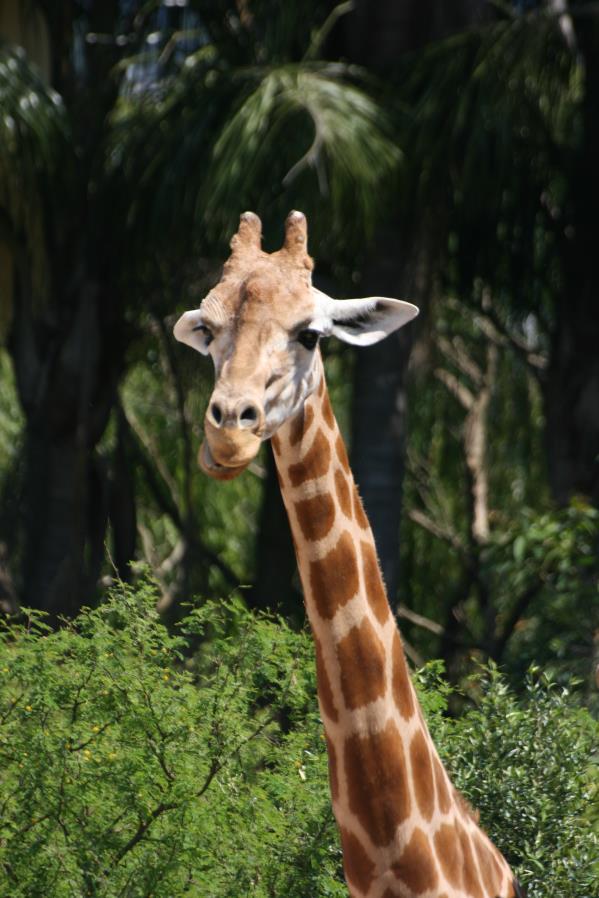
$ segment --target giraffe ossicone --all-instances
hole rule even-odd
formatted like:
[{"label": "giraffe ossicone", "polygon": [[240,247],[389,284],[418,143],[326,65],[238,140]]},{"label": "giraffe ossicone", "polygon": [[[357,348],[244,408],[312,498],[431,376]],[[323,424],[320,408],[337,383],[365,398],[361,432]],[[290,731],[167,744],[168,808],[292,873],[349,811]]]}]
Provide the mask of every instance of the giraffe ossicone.
[{"label": "giraffe ossicone", "polygon": [[211,477],[227,481],[247,469],[263,441],[271,438],[284,502],[289,517],[316,653],[318,695],[328,751],[332,804],[340,831],[346,880],[351,898],[517,898],[520,889],[505,859],[480,828],[474,815],[451,783],[431,739],[410,678],[400,636],[385,593],[372,533],[352,476],[345,447],[329,402],[318,342],[331,335],[358,346],[374,344],[414,318],[419,311],[413,304],[380,296],[336,301],[312,286],[312,262],[307,249],[307,224],[304,214],[292,211],[286,221],[283,247],[270,255],[261,249],[261,220],[253,213],[243,213],[220,281],[196,309],[183,314],[175,326],[175,338],[214,359],[215,385],[205,416],[205,438],[199,453],[199,465]]}]

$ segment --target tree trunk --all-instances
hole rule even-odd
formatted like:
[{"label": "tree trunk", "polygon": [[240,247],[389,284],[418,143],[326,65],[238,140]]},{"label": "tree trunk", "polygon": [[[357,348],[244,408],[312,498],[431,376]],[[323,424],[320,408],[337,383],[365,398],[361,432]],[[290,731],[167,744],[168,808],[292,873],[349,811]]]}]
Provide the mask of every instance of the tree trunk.
[{"label": "tree trunk", "polygon": [[[391,604],[396,600],[399,577],[399,538],[406,435],[406,372],[413,341],[413,328],[407,328],[392,335],[380,344],[357,350],[355,363],[352,408],[351,455],[353,471],[372,527]],[[417,282],[414,271],[407,263],[399,261],[396,247],[397,233],[390,231],[384,236],[379,234],[376,254],[365,273],[363,294],[389,296],[406,299],[422,305],[426,285]]]},{"label": "tree trunk", "polygon": [[84,559],[88,529],[88,520],[92,515],[89,499],[89,477],[87,453],[79,448],[71,433],[61,440],[52,439],[44,430],[29,427],[26,434],[27,456],[27,476],[25,498],[27,540],[23,592],[23,601],[26,605],[43,609],[55,617],[61,614],[72,615],[84,601],[91,601],[92,597]]},{"label": "tree trunk", "polygon": [[253,608],[274,610],[283,614],[292,622],[300,624],[305,620],[303,601],[297,573],[297,566],[288,519],[281,495],[273,454],[269,443],[267,450],[267,475],[264,488],[256,550],[257,559],[255,583],[248,595],[248,602]]},{"label": "tree trunk", "polygon": [[26,539],[21,589],[23,603],[46,610],[54,617],[75,612],[82,603],[93,600],[93,589],[100,569],[107,518],[107,475],[94,456],[94,449],[105,428],[114,402],[121,355],[115,327],[110,327],[104,312],[111,305],[97,286],[83,282],[76,287],[77,302],[51,303],[43,310],[38,310],[31,292],[25,258],[19,268],[16,311],[9,343],[21,403],[26,416],[25,445],[25,516]]},{"label": "tree trunk", "polygon": [[[118,55],[115,44],[88,54],[87,80],[75,68],[72,44],[76,18],[81,12],[74,3],[40,3],[48,23],[49,61],[53,87],[59,91],[72,114],[74,152],[63,160],[61,201],[53,205],[50,196],[40,213],[40,242],[44,242],[48,257],[47,298],[36,297],[31,275],[31,261],[24,246],[15,247],[15,310],[8,346],[13,362],[19,396],[26,417],[24,513],[26,534],[20,592],[23,603],[49,611],[54,616],[74,613],[82,603],[91,601],[102,561],[108,511],[107,472],[95,455],[95,447],[103,433],[116,398],[116,387],[122,367],[124,350],[121,298],[116,289],[114,248],[102,232],[102,212],[93,206],[95,194],[91,188],[107,115],[118,87],[110,72]],[[118,0],[91,5],[87,20],[91,31],[110,32],[118,20]]]},{"label": "tree trunk", "polygon": [[557,316],[545,393],[549,473],[552,490],[558,502],[565,503],[574,495],[584,495],[597,505],[599,501],[599,271],[597,264],[597,211],[599,203],[599,24],[595,16],[576,18],[578,47],[584,61],[585,75],[585,91],[582,109],[583,141],[582,152],[576,158],[571,177],[572,189],[572,235],[566,247],[563,291],[558,299]]},{"label": "tree trunk", "polygon": [[[371,349],[358,351],[356,358],[352,423],[352,465],[372,527],[391,603],[395,602],[398,586],[400,525],[406,430],[406,372],[415,329],[407,328]],[[360,0],[354,14],[347,18],[347,45],[352,61],[366,65],[383,76],[396,68],[401,55],[468,26],[484,17],[486,5],[482,0],[464,0],[451,4],[433,0],[401,0],[381,0],[375,3]],[[413,301],[425,312],[431,287],[427,262],[439,249],[436,229],[431,228],[430,217],[413,224],[410,235],[403,232],[396,214],[394,224],[377,236],[361,287],[363,295],[385,295]]]}]

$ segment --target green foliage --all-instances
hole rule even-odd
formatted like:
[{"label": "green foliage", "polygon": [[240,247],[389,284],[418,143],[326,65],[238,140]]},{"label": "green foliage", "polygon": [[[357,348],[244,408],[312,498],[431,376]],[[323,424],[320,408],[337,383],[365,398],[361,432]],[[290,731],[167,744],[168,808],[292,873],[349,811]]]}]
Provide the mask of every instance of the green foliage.
[{"label": "green foliage", "polygon": [[[182,363],[180,370],[169,367],[163,342],[149,341],[146,355],[130,366],[121,390],[121,397],[138,453],[143,452],[153,476],[149,485],[145,466],[136,465],[136,485],[139,498],[138,522],[142,536],[142,551],[146,560],[158,574],[166,592],[197,591],[210,595],[220,595],[240,583],[251,584],[254,573],[253,549],[260,498],[262,469],[258,461],[246,476],[225,485],[197,474],[196,452],[203,437],[203,415],[213,384],[212,362],[190,353],[178,353]],[[203,558],[201,566],[186,558],[194,568],[192,583],[179,583],[184,567],[178,554],[181,544],[196,538],[193,550],[196,555],[200,544],[213,554]],[[178,564],[162,566],[174,551]],[[108,455],[111,447],[107,444],[105,450]]]},{"label": "green foliage", "polygon": [[566,681],[574,675],[585,678],[589,675],[589,660],[592,656],[594,634],[599,624],[599,511],[581,500],[576,500],[566,508],[540,513],[525,509],[497,534],[484,556],[501,615],[508,616],[518,609],[515,599],[520,601],[520,615],[516,631],[509,643],[506,660],[515,675],[522,676],[529,665],[535,662],[541,664],[548,675]]},{"label": "green foliage", "polygon": [[[272,181],[270,193],[280,215],[298,192],[295,180],[304,180],[299,186],[307,213],[315,212],[317,203],[320,214],[312,217],[313,237],[322,237],[332,228],[345,243],[372,231],[380,201],[380,185],[393,174],[401,155],[391,140],[389,122],[380,107],[365,91],[347,80],[351,76],[357,77],[359,72],[340,65],[303,63],[300,67],[291,65],[270,71],[254,73],[242,100],[215,143],[206,208],[209,220],[222,224],[222,232],[232,231],[235,221],[228,211],[235,208],[234,196],[242,206],[259,203],[255,185]],[[281,134],[292,131],[295,140],[282,143]],[[354,224],[356,212],[360,223],[357,229]],[[289,196],[280,194],[293,187]]]},{"label": "green foliage", "polygon": [[[589,898],[599,891],[599,726],[586,710],[578,708],[567,688],[559,687],[533,668],[525,677],[522,700],[517,699],[496,667],[492,665],[471,681],[477,696],[477,706],[458,719],[445,718],[438,706],[428,721],[443,760],[456,786],[480,812],[482,824],[513,866],[530,898]],[[426,677],[429,685],[440,675],[437,667]],[[446,688],[441,680],[441,696]]]},{"label": "green foliage", "polygon": [[[97,610],[86,609],[59,632],[50,632],[40,614],[30,613],[23,624],[4,625],[0,635],[0,894],[23,898],[46,894],[58,898],[76,895],[223,898],[320,895],[342,898],[347,894],[340,874],[340,854],[329,798],[326,755],[316,701],[311,639],[307,633],[292,632],[283,622],[249,614],[238,599],[191,609],[178,635],[169,634],[156,615],[154,587],[144,583],[136,590],[122,586]],[[590,751],[597,748],[597,724],[574,704],[568,693],[531,674],[522,700],[517,699],[494,668],[474,683],[478,706],[455,721],[444,716],[449,692],[437,664],[418,675],[422,700],[440,751],[457,785],[481,810],[482,822],[513,863],[532,898],[590,898],[598,887],[596,815],[597,776]]]},{"label": "green foliage", "polygon": [[[446,632],[454,628],[446,643],[435,646],[417,630],[408,634],[425,654],[452,656],[451,674],[456,679],[459,665],[469,667],[472,653],[496,659],[508,667],[513,683],[520,682],[530,664],[539,663],[547,673],[565,683],[576,675],[591,685],[595,632],[599,624],[599,516],[588,500],[577,496],[567,507],[556,507],[548,493],[543,447],[542,382],[539,370],[525,361],[526,353],[536,354],[535,341],[518,340],[506,346],[500,319],[491,303],[475,302],[475,309],[452,300],[437,303],[434,326],[434,365],[412,387],[409,465],[406,483],[406,519],[402,542],[403,558],[409,572],[403,581],[403,603],[438,622]],[[476,486],[483,489],[488,530],[483,534],[476,530],[473,498]],[[468,460],[473,458],[473,446],[466,441],[476,422],[480,450],[477,485]],[[478,415],[475,405],[484,390],[488,390],[488,405]],[[596,690],[588,688],[587,702],[595,702]],[[425,567],[418,562],[423,556],[429,561]]]},{"label": "green foliage", "polygon": [[[169,635],[154,610],[156,597],[151,587],[134,592],[124,588],[97,610],[86,610],[62,631],[50,634],[39,615],[31,614],[25,625],[3,630],[0,652],[0,750],[1,756],[0,893],[18,898],[37,895],[160,896],[195,895],[199,896],[344,895],[338,879],[339,853],[328,798],[325,752],[314,702],[315,685],[308,640],[271,621],[251,618],[238,602],[210,604],[189,613],[179,637]],[[183,663],[185,639],[201,640],[195,662]]]},{"label": "green foliage", "polygon": [[[382,186],[388,189],[401,157],[389,116],[376,98],[371,75],[355,66],[314,59],[322,34],[310,35],[306,23],[323,18],[322,4],[307,3],[274,16],[257,5],[253,43],[243,41],[244,27],[238,29],[239,40],[232,43],[215,27],[198,50],[189,54],[174,76],[164,80],[159,89],[122,95],[111,116],[111,129],[105,148],[106,183],[111,201],[105,212],[119,234],[125,226],[128,247],[134,241],[145,253],[149,238],[162,248],[166,221],[173,242],[182,242],[189,252],[189,238],[194,236],[213,252],[231,237],[241,209],[251,208],[263,217],[267,239],[279,235],[281,221],[291,208],[301,208],[310,216],[312,240],[337,248],[363,242],[365,233],[371,233],[383,206]],[[341,3],[340,14],[350,8]],[[123,68],[137,58],[123,61]]]},{"label": "green foliage", "polygon": [[468,290],[476,276],[493,286],[507,304],[526,313],[533,307],[543,315],[549,312],[548,294],[554,291],[560,274],[559,259],[563,246],[561,233],[570,213],[568,192],[571,188],[571,170],[581,135],[579,116],[582,94],[582,69],[563,37],[559,17],[551,14],[518,15],[504,8],[499,20],[483,28],[471,28],[428,47],[420,55],[407,80],[404,94],[415,108],[408,152],[414,164],[408,173],[416,201],[437,210],[444,205],[448,219],[450,264],[445,272],[453,286]]},{"label": "green foliage", "polygon": [[4,472],[12,467],[20,442],[20,437],[23,424],[22,412],[19,406],[14,381],[14,376],[9,358],[5,351],[0,350],[0,382],[2,386],[0,393],[0,483]]}]

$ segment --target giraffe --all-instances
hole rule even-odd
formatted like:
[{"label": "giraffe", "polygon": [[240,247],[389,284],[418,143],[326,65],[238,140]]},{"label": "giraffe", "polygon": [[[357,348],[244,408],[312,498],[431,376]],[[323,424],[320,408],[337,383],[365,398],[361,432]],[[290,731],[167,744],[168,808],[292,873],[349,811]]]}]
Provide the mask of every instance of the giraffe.
[{"label": "giraffe", "polygon": [[184,313],[175,325],[174,337],[213,358],[216,383],[205,415],[205,438],[199,450],[199,466],[211,477],[226,481],[239,475],[254,458],[263,440],[271,439],[283,500],[288,514],[315,647],[318,696],[327,747],[331,798],[341,838],[344,871],[351,898],[518,898],[522,893],[506,861],[479,826],[476,815],[451,783],[435,749],[410,678],[400,636],[386,596],[371,529],[354,482],[343,441],[330,404],[318,342],[330,334],[357,346],[373,344],[415,317],[418,311],[412,304],[388,298],[333,300],[312,286],[312,261],[307,252],[307,223],[304,214],[292,211],[286,220],[284,245],[271,255],[261,250],[261,222],[254,213],[243,213],[220,281],[202,301],[200,308]]}]

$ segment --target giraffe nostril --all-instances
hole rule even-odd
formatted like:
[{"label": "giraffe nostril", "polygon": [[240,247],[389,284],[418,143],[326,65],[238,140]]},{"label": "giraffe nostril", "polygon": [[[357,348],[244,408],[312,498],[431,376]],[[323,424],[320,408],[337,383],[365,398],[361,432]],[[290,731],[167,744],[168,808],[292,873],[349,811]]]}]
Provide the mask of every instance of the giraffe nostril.
[{"label": "giraffe nostril", "polygon": [[251,424],[255,423],[258,419],[258,413],[256,407],[249,404],[246,408],[244,408],[240,415],[240,424]]},{"label": "giraffe nostril", "polygon": [[211,408],[211,414],[214,421],[218,425],[220,425],[222,418],[222,412],[220,406],[216,403],[212,403]]}]

